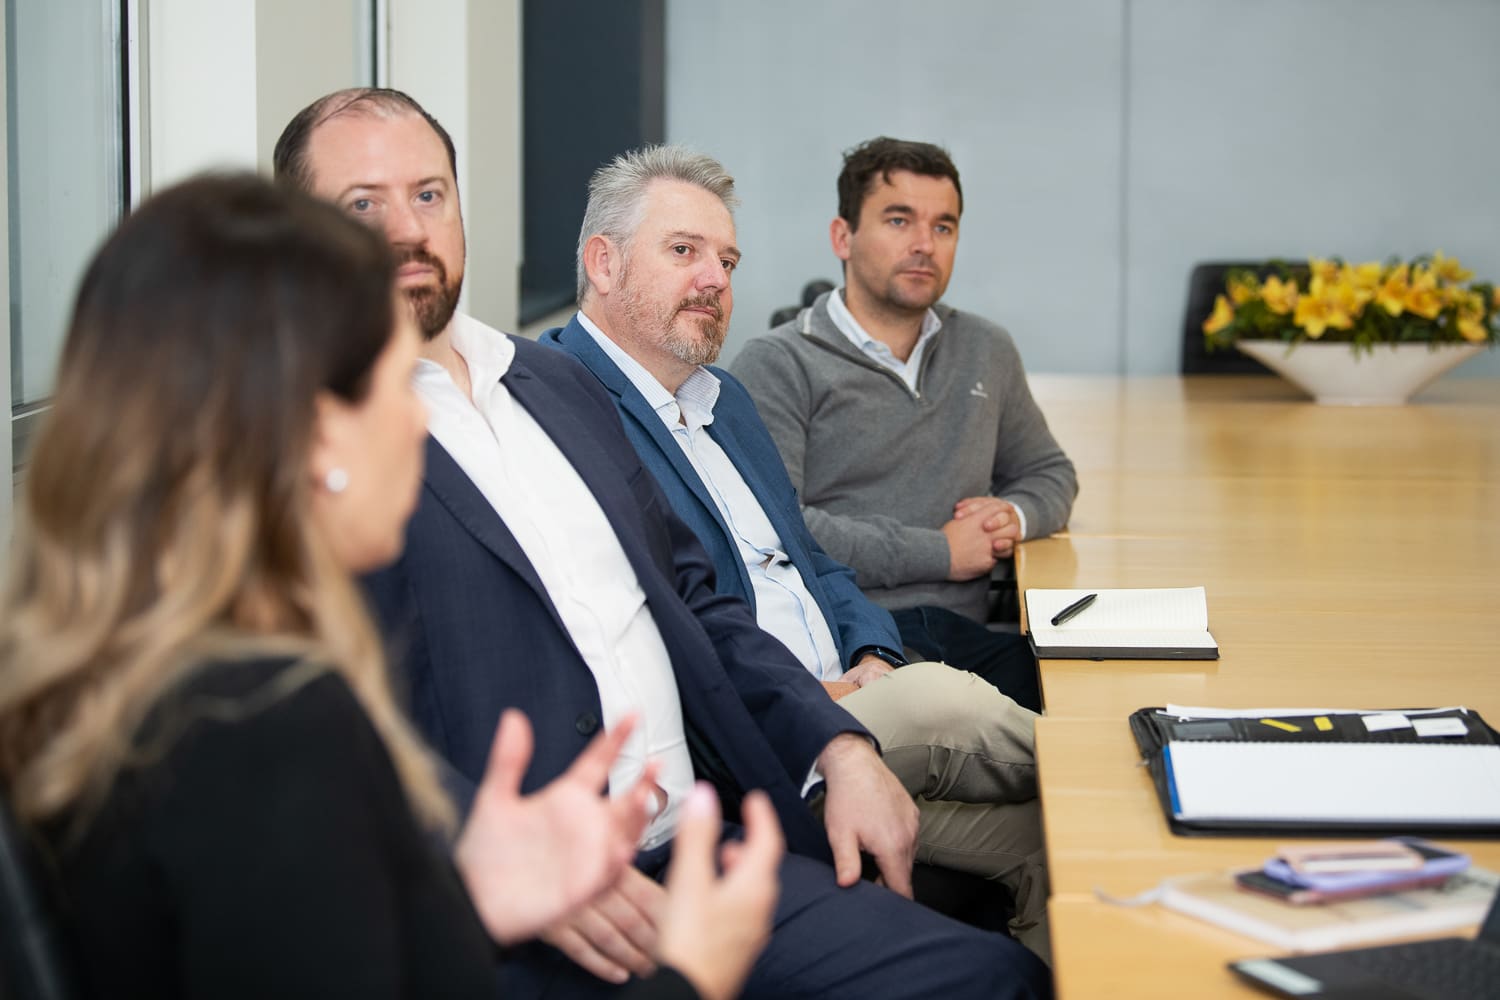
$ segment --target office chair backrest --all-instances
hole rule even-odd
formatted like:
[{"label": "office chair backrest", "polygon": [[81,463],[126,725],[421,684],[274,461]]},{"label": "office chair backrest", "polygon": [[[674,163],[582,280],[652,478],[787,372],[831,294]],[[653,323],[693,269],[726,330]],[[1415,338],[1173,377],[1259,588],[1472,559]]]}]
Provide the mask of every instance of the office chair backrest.
[{"label": "office chair backrest", "polygon": [[1258,361],[1231,348],[1208,352],[1201,324],[1212,314],[1216,295],[1225,294],[1225,279],[1229,270],[1244,269],[1256,271],[1262,278],[1276,272],[1276,268],[1264,261],[1200,262],[1191,272],[1187,301],[1183,319],[1180,374],[1268,374],[1269,370]]},{"label": "office chair backrest", "polygon": [[801,311],[801,306],[782,306],[773,311],[770,317],[769,327],[773,329],[782,325],[796,318]]},{"label": "office chair backrest", "polygon": [[814,279],[803,286],[801,297],[801,303],[803,307],[811,307],[816,299],[826,292],[832,291],[836,287],[833,282],[823,279]]},{"label": "office chair backrest", "polygon": [[15,820],[4,795],[0,793],[0,996],[10,1000],[68,1000],[77,994],[60,922],[46,893],[34,846]]},{"label": "office chair backrest", "polygon": [[836,286],[831,282],[825,279],[814,279],[805,284],[801,293],[801,306],[782,306],[772,312],[769,326],[773,329],[796,318],[803,308],[811,307],[814,301],[825,292],[833,290]]}]

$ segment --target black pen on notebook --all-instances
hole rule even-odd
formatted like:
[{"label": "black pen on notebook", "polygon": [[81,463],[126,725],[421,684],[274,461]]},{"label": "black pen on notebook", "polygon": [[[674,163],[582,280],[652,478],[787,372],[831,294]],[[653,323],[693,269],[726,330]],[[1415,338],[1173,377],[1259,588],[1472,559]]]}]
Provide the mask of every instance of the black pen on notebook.
[{"label": "black pen on notebook", "polygon": [[1049,620],[1052,626],[1058,626],[1073,618],[1089,607],[1097,599],[1097,593],[1091,593],[1064,608]]}]

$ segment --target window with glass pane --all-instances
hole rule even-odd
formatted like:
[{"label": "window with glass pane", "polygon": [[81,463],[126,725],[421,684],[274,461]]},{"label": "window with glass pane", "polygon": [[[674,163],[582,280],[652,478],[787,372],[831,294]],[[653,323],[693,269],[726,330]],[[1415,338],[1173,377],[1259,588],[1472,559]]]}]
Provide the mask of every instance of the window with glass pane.
[{"label": "window with glass pane", "polygon": [[123,211],[126,192],[122,79],[124,5],[121,0],[5,0],[6,146],[8,161],[8,237],[11,403],[18,438],[14,461],[21,462],[27,415],[41,407],[51,392],[71,301],[87,259]]}]

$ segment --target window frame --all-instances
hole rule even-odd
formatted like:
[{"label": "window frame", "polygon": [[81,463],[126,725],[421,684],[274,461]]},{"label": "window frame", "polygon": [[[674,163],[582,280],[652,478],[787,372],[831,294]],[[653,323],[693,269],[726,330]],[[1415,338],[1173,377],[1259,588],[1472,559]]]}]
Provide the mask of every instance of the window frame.
[{"label": "window frame", "polygon": [[[106,48],[115,55],[117,78],[114,94],[114,128],[106,139],[109,159],[117,165],[115,219],[123,218],[142,197],[147,176],[144,110],[144,19],[147,0],[98,0],[98,10],[104,22]],[[0,325],[7,347],[0,362],[0,402],[9,418],[9,434],[0,434],[0,468],[10,469],[10,490],[0,490],[0,547],[8,543],[14,519],[15,502],[24,483],[26,454],[31,440],[51,404],[51,395],[27,401],[16,400],[11,387],[12,359],[18,349],[11,321],[11,310],[8,306],[0,317]],[[10,231],[9,196],[12,179],[9,167],[9,101],[10,69],[7,58],[12,5],[19,0],[6,0],[4,17],[0,17],[0,127],[0,180],[7,195],[0,212],[7,237],[0,245],[0,291],[10,303]]]}]

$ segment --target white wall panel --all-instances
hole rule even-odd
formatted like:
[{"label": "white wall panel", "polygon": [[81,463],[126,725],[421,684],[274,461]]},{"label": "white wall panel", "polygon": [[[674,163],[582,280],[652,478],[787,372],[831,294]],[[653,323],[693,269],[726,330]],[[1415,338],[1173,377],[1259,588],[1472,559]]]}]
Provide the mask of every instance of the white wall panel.
[{"label": "white wall panel", "polygon": [[270,175],[275,142],[290,119],[311,102],[328,93],[348,87],[367,85],[372,81],[360,75],[368,60],[359,50],[367,40],[362,33],[362,9],[371,7],[369,0],[256,0],[256,92],[258,164],[263,172]]},{"label": "white wall panel", "polygon": [[203,170],[225,168],[254,169],[257,163],[256,64],[256,7],[240,0],[149,0],[147,7],[147,86],[150,193]]}]

